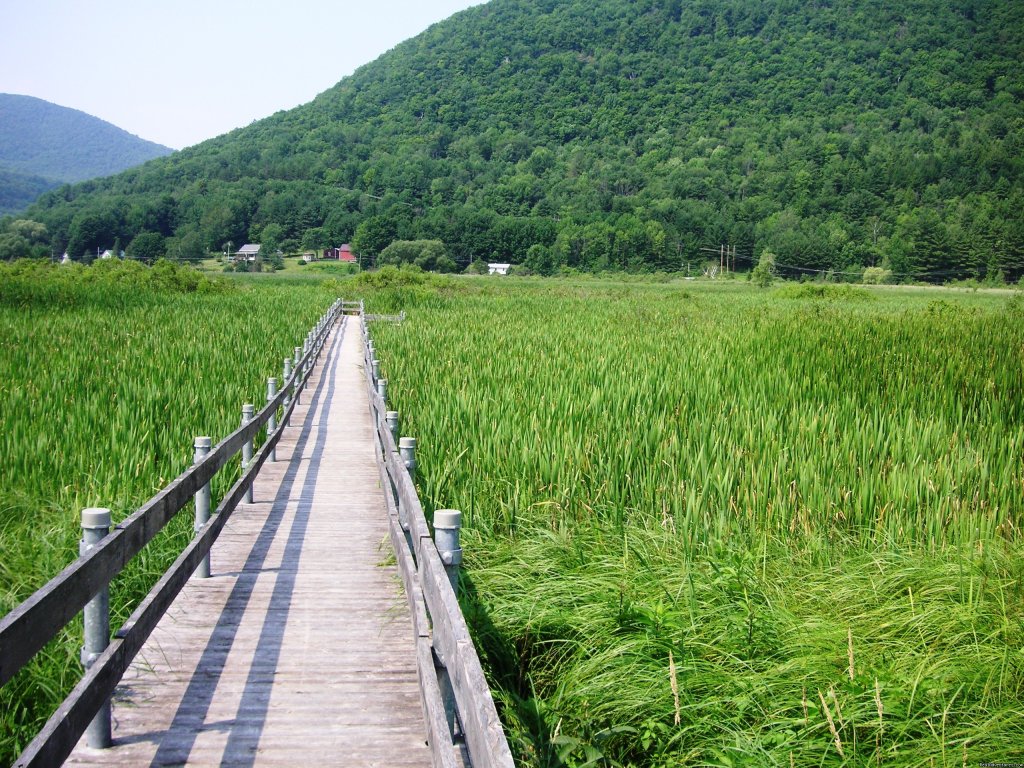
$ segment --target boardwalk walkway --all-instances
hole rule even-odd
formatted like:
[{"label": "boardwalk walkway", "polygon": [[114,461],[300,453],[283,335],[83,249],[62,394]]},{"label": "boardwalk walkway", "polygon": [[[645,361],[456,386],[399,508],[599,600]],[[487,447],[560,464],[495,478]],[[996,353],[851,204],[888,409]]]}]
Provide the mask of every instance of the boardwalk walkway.
[{"label": "boardwalk walkway", "polygon": [[394,766],[429,765],[411,624],[388,542],[387,515],[374,452],[365,379],[362,372],[360,317],[348,317],[334,329],[277,451],[277,462],[266,464],[254,486],[254,505],[240,505],[211,552],[211,579],[192,579],[124,677],[114,698],[114,748],[94,751],[80,744],[68,762],[79,765],[301,765]]}]

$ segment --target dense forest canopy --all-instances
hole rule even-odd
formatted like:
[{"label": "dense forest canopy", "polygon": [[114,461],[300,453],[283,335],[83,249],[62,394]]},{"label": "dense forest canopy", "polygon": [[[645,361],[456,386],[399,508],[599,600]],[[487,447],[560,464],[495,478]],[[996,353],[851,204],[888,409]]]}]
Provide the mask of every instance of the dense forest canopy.
[{"label": "dense forest canopy", "polygon": [[171,149],[142,139],[96,117],[29,96],[0,93],[0,213],[23,210],[43,192],[67,182],[75,182],[117,173],[151,159],[169,154]]},{"label": "dense forest canopy", "polygon": [[440,240],[460,268],[480,258],[524,264],[541,274],[563,269],[678,269],[703,262],[710,249],[735,246],[737,267],[748,268],[764,250],[773,252],[778,267],[793,274],[818,270],[857,275],[867,266],[885,266],[898,278],[931,280],[1024,275],[1024,4],[1011,0],[493,0],[429,28],[303,106],[107,179],[62,188],[44,195],[28,216],[44,224],[55,246],[77,258],[115,242],[158,234],[169,256],[190,256],[260,238],[269,225],[284,248],[315,248],[351,241],[364,257],[375,258],[394,240]]}]

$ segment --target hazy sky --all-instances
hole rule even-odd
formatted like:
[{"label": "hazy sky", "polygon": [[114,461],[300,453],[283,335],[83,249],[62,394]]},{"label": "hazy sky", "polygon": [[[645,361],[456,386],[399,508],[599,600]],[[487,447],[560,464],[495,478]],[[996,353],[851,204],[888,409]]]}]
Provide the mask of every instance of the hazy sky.
[{"label": "hazy sky", "polygon": [[212,0],[5,0],[0,29],[0,92],[29,95],[92,114],[141,137],[179,149],[306,102],[389,49],[460,10],[482,3],[478,0]]}]

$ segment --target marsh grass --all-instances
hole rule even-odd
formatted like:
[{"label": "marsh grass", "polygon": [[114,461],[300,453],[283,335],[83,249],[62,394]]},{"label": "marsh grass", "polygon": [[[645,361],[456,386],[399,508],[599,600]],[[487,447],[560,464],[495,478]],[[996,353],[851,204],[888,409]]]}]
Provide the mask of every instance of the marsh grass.
[{"label": "marsh grass", "polygon": [[[282,362],[334,297],[329,288],[308,282],[304,288],[262,284],[224,286],[177,267],[106,266],[66,269],[26,264],[0,267],[0,525],[0,612],[8,612],[77,557],[80,509],[91,506],[109,506],[117,523],[191,464],[195,435],[224,436],[238,426],[242,402],[264,403],[267,376],[280,376]],[[80,677],[81,621],[75,621],[0,692],[0,762],[11,762]],[[192,511],[186,508],[112,583],[112,625],[119,627],[192,535]],[[237,476],[237,462],[220,473],[212,484],[215,501]]]},{"label": "marsh grass", "polygon": [[404,432],[419,438],[419,488],[426,507],[460,507],[467,516],[464,604],[518,758],[524,765],[947,765],[1024,756],[1024,624],[1020,532],[1024,493],[1024,312],[1008,297],[791,289],[762,293],[740,287],[551,283],[466,281],[458,292],[426,286],[403,326],[375,326],[374,335]]}]

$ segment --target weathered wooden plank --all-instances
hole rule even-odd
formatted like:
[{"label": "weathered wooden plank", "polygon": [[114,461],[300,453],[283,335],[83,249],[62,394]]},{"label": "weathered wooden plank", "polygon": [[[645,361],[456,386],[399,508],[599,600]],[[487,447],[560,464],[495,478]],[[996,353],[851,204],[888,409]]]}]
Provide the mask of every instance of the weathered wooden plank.
[{"label": "weathered wooden plank", "polygon": [[459,642],[453,663],[445,667],[449,674],[460,714],[464,724],[466,741],[474,768],[513,768],[514,762],[488,686],[472,641],[467,639]]},{"label": "weathered wooden plank", "polygon": [[438,553],[430,546],[423,545],[423,556],[419,562],[420,581],[433,625],[434,645],[450,677],[460,716],[464,724],[466,740],[474,766],[512,766],[513,762],[493,700],[462,614]]},{"label": "weathered wooden plank", "polygon": [[419,579],[428,612],[432,622],[434,646],[446,667],[452,661],[460,641],[469,640],[469,634],[456,598],[436,550],[429,541],[422,548],[423,555],[418,562]]},{"label": "weathered wooden plank", "polygon": [[414,541],[421,537],[430,535],[421,504],[412,481],[398,452],[388,454],[386,458],[389,474],[398,492],[398,502],[404,521],[410,526],[409,531]]},{"label": "weathered wooden plank", "polygon": [[423,712],[427,730],[427,738],[430,745],[434,768],[456,768],[456,759],[454,747],[448,725],[441,693],[436,674],[430,640],[422,636],[417,642],[417,665],[422,696]]},{"label": "weathered wooden plank", "polygon": [[384,495],[388,513],[389,529],[389,536],[405,591],[413,622],[414,636],[419,637],[427,637],[430,633],[430,627],[414,560],[398,517],[398,510],[391,492],[390,480],[381,457],[377,454],[380,481],[384,488]]},{"label": "weathered wooden plank", "polygon": [[406,543],[404,533],[396,516],[391,516],[389,522],[389,534],[393,548],[396,554],[396,560],[405,590],[413,624],[414,636],[419,637],[430,637],[430,624],[427,617],[426,608],[418,580],[416,568]]}]

